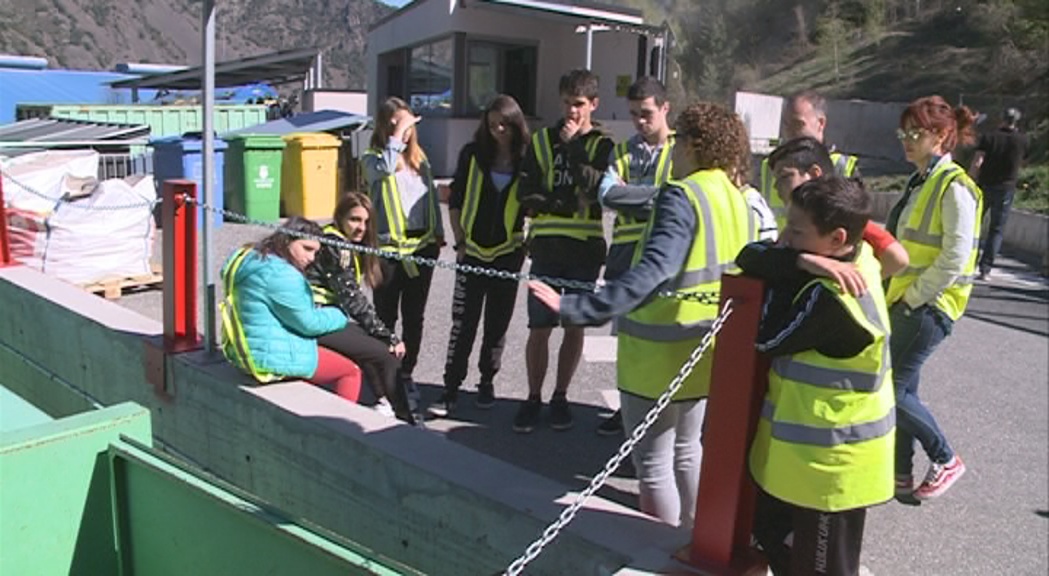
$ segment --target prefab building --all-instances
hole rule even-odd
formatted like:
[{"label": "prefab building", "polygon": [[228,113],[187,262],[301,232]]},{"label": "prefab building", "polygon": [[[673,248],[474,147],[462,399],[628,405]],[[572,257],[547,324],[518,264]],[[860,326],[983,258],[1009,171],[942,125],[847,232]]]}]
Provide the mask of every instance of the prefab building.
[{"label": "prefab building", "polygon": [[640,75],[664,76],[666,47],[669,41],[668,27],[646,25],[640,11],[584,1],[522,0],[417,0],[375,24],[369,33],[367,53],[368,104],[372,115],[388,96],[402,97],[424,118],[418,134],[437,176],[451,176],[460,148],[471,139],[483,106],[494,96],[502,92],[516,97],[534,129],[555,122],[561,115],[557,81],[565,71],[588,67],[601,77],[600,105],[594,116],[620,138],[632,133],[625,96],[626,88]]}]

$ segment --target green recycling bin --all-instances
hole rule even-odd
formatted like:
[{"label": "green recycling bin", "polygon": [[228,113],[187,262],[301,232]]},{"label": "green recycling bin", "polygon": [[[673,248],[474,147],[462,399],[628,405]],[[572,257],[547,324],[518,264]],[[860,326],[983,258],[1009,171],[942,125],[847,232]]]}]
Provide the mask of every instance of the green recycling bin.
[{"label": "green recycling bin", "polygon": [[285,143],[281,135],[251,134],[239,134],[224,138],[228,143],[225,161],[225,206],[227,210],[245,215],[251,219],[267,222],[278,222],[280,213],[281,179],[281,166]]}]

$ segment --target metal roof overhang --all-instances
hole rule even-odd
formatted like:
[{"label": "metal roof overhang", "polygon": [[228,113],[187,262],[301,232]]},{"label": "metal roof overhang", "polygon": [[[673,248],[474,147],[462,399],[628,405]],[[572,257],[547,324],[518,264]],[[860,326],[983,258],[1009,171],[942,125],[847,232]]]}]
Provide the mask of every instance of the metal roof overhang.
[{"label": "metal roof overhang", "polygon": [[567,1],[543,0],[471,0],[471,6],[502,10],[508,12],[531,16],[543,15],[557,20],[601,25],[618,30],[624,30],[647,35],[659,34],[663,31],[663,27],[646,24],[641,11],[633,9],[580,0]]},{"label": "metal roof overhang", "polygon": [[0,143],[51,142],[111,141],[115,145],[126,145],[126,140],[146,139],[150,132],[149,126],[102,123],[68,119],[44,118],[36,118],[13,123],[0,127]]},{"label": "metal roof overhang", "polygon": [[[320,50],[316,48],[307,48],[282,51],[215,64],[215,88],[235,86],[258,82],[264,82],[275,85],[290,83],[304,79]],[[180,71],[112,82],[112,88],[159,88],[189,90],[202,88],[202,67],[195,67]]]},{"label": "metal roof overhang", "polygon": [[322,110],[317,112],[300,114],[290,117],[276,120],[262,124],[239,129],[228,133],[223,136],[229,136],[239,134],[275,134],[282,135],[297,132],[315,132],[338,131],[352,127],[357,128],[366,125],[370,122],[370,117],[345,112],[330,110]]}]

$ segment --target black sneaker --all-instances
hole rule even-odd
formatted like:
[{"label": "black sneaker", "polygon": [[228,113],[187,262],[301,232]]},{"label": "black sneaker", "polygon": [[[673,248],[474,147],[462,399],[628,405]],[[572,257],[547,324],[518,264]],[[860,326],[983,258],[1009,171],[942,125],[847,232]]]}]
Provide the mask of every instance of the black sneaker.
[{"label": "black sneaker", "polygon": [[429,415],[436,418],[446,418],[453,414],[455,410],[457,401],[457,392],[450,390],[445,390],[437,401],[430,405],[427,410]]},{"label": "black sneaker", "polygon": [[513,426],[513,430],[518,433],[531,433],[539,422],[542,405],[541,399],[537,398],[530,398],[522,403],[514,419]]},{"label": "black sneaker", "polygon": [[622,414],[620,410],[617,410],[616,412],[606,419],[598,426],[596,430],[599,435],[608,436],[620,435],[624,432]]},{"label": "black sneaker", "polygon": [[550,418],[551,424],[551,428],[558,431],[568,430],[574,425],[574,421],[567,400],[566,396],[554,396],[550,402],[550,409],[551,413]]},{"label": "black sneaker", "polygon": [[483,383],[478,385],[477,394],[475,401],[476,406],[481,409],[490,409],[495,404],[494,385],[489,383],[487,384]]}]

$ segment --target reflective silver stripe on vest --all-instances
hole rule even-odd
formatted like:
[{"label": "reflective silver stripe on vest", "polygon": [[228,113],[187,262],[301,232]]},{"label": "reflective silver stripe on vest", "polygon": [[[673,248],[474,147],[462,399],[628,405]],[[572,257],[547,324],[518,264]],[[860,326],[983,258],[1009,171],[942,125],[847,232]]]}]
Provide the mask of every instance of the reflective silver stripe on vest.
[{"label": "reflective silver stripe on vest", "polygon": [[798,444],[804,444],[828,447],[862,442],[879,438],[891,432],[895,426],[896,416],[894,407],[882,418],[875,421],[832,428],[822,428],[773,420],[775,406],[766,399],[763,404],[761,416],[771,423],[771,436],[778,440]]},{"label": "reflective silver stripe on vest", "polygon": [[836,154],[837,158],[834,162],[835,173],[843,177],[849,177],[848,168],[851,160],[851,156],[838,153],[840,154]]},{"label": "reflective silver stripe on vest", "polygon": [[713,212],[708,199],[699,184],[693,180],[686,180],[681,182],[691,190],[699,205],[702,218],[702,222],[697,222],[697,226],[702,229],[704,240],[705,259],[706,267],[701,269],[686,270],[679,274],[672,284],[674,289],[681,290],[711,282],[720,278],[725,266],[731,266],[731,263],[720,264],[718,257],[715,231],[713,225]]},{"label": "reflective silver stripe on vest", "polygon": [[[942,235],[934,235],[930,232],[933,213],[934,211],[931,205],[928,206],[923,206],[922,220],[917,230],[910,228],[905,225],[900,237],[913,242],[934,247],[942,247]],[[950,176],[957,176],[957,170],[945,169],[939,175],[929,199],[930,204],[937,202],[940,195],[939,193],[943,188],[944,180]]]},{"label": "reflective silver stripe on vest", "polygon": [[715,264],[699,270],[692,270],[681,273],[671,284],[671,289],[680,290],[702,285],[720,280],[722,275],[737,270],[735,263],[725,263],[723,264]]},{"label": "reflective silver stripe on vest", "polygon": [[873,298],[868,292],[857,300],[867,320],[885,335],[882,340],[882,362],[877,375],[867,372],[818,366],[796,360],[790,355],[776,357],[771,364],[771,369],[782,378],[800,382],[822,388],[868,392],[876,392],[884,382],[891,363],[888,332],[879,314]]},{"label": "reflective silver stripe on vest", "polygon": [[545,218],[532,220],[531,229],[534,232],[538,232],[551,229],[563,230],[602,231],[602,226],[601,222],[593,221],[581,221],[577,219],[568,219],[560,218],[553,220]]},{"label": "reflective silver stripe on vest", "polygon": [[876,391],[881,381],[881,375],[849,370],[838,369],[816,366],[794,360],[789,356],[780,356],[773,360],[771,368],[776,374],[785,379],[801,382],[817,387],[844,390],[853,390],[867,392]]},{"label": "reflective silver stripe on vest", "polygon": [[689,324],[683,324],[657,325],[641,323],[626,316],[618,319],[618,331],[623,334],[646,340],[660,342],[673,342],[703,337],[710,330],[713,320],[704,320]]},{"label": "reflective silver stripe on vest", "polygon": [[671,166],[672,164],[671,155],[675,140],[675,133],[671,133],[664,144],[657,162],[657,169],[654,183],[656,187],[661,186],[669,180],[671,175],[672,170]]}]

